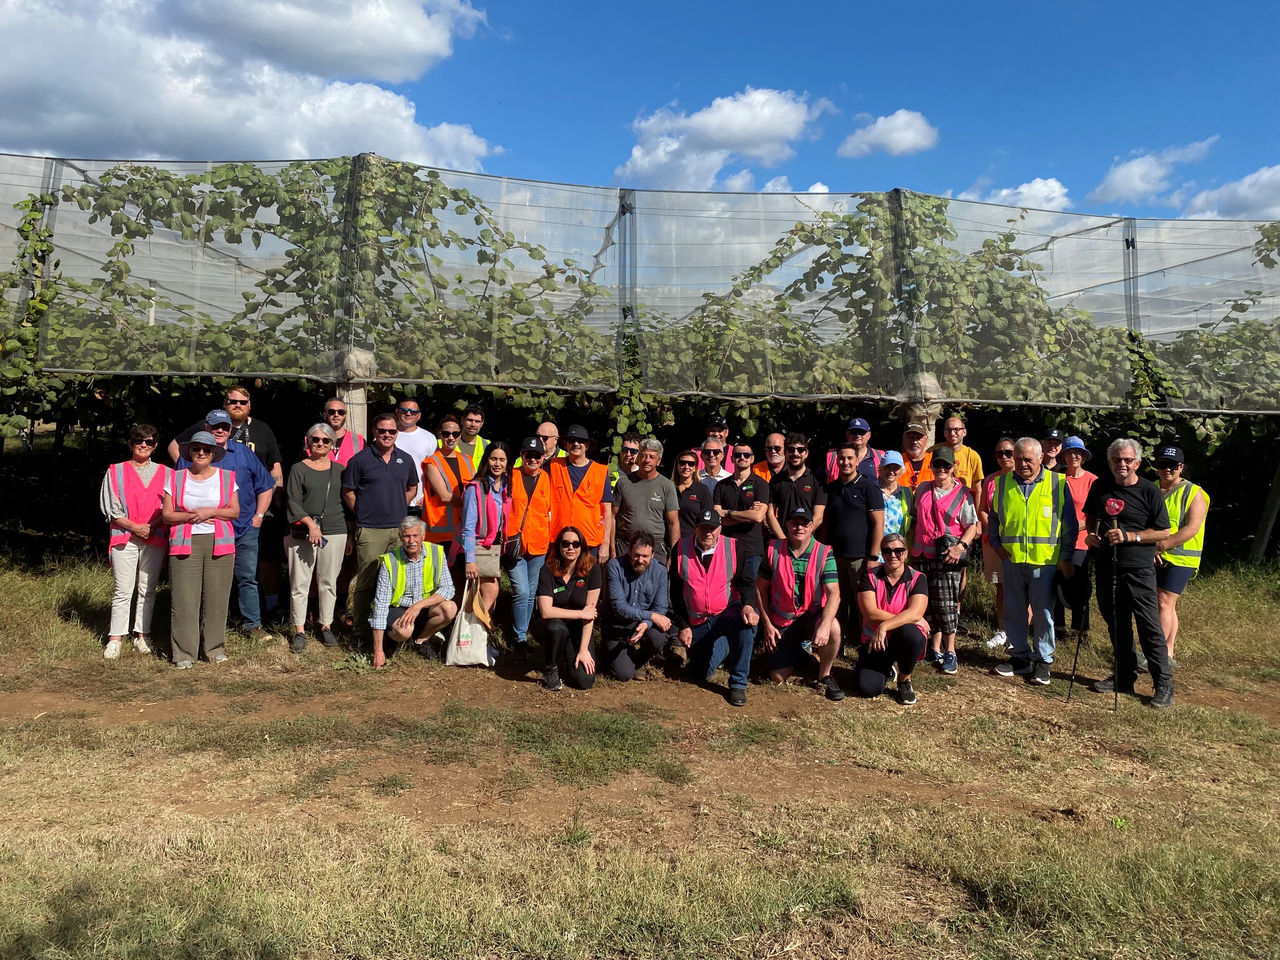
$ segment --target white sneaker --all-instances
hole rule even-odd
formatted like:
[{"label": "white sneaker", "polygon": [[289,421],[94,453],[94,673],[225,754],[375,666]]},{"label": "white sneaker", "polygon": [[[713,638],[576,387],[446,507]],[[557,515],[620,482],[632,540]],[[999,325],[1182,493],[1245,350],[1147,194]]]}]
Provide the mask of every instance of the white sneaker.
[{"label": "white sneaker", "polygon": [[139,635],[134,638],[133,643],[134,648],[138,653],[145,654],[149,654],[153,653],[153,649],[149,643],[146,637]]},{"label": "white sneaker", "polygon": [[1004,630],[998,630],[991,638],[986,641],[986,647],[993,649],[1004,649],[1009,641]]},{"label": "white sneaker", "polygon": [[122,649],[122,642],[119,638],[114,638],[109,640],[104,649],[103,653],[104,659],[113,660],[118,658]]}]

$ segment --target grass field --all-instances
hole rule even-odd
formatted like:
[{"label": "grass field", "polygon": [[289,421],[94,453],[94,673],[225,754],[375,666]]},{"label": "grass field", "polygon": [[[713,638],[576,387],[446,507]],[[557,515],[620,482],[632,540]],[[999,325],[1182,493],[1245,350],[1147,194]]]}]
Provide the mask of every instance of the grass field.
[{"label": "grass field", "polygon": [[[377,674],[363,660],[312,646],[300,657],[232,634],[229,663],[179,673],[130,649],[115,663],[100,658],[111,584],[105,565],[69,562],[37,568],[5,562],[0,575],[0,957],[758,957],[1272,958],[1280,954],[1280,653],[1275,638],[1280,602],[1276,568],[1223,570],[1195,581],[1184,599],[1175,709],[1158,713],[1137,700],[1067,690],[1073,643],[1061,643],[1052,686],[1042,689],[991,676],[980,587],[965,608],[974,625],[955,678],[917,671],[918,706],[906,710],[887,699],[830,704],[808,687],[751,685],[749,707],[733,712],[716,693],[668,677],[551,695],[537,687],[533,660],[505,659],[495,671],[450,669],[401,654]],[[1110,671],[1105,636],[1085,642],[1079,673],[1092,680]]]}]

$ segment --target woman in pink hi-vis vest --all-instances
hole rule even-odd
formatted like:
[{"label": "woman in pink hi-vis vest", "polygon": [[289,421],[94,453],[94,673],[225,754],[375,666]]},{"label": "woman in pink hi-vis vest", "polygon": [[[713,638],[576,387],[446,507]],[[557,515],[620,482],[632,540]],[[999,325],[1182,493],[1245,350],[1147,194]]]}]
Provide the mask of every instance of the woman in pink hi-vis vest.
[{"label": "woman in pink hi-vis vest", "polygon": [[173,665],[179,669],[192,668],[202,649],[209,662],[220,663],[228,659],[225,650],[226,620],[234,569],[235,539],[231,521],[240,515],[234,472],[213,467],[227,452],[208,431],[199,431],[180,447],[181,455],[192,464],[189,468],[173,472],[164,497],[163,521],[169,525],[171,600],[171,644]]},{"label": "woman in pink hi-vis vest", "polygon": [[130,460],[111,465],[104,477],[100,493],[100,507],[111,528],[109,555],[114,581],[109,631],[103,657],[117,659],[129,634],[130,613],[133,608],[134,648],[141,653],[152,653],[150,636],[159,576],[166,554],[166,531],[162,521],[163,495],[171,470],[151,460],[158,441],[158,431],[152,424],[136,424],[129,431]]}]

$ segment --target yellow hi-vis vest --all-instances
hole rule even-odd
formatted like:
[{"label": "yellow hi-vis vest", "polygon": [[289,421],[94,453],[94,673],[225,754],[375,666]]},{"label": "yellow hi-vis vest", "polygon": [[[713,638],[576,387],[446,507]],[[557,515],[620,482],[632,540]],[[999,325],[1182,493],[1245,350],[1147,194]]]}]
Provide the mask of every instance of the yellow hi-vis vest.
[{"label": "yellow hi-vis vest", "polygon": [[[1210,501],[1209,495],[1201,487],[1184,479],[1164,496],[1170,523],[1170,534],[1175,533],[1186,523],[1191,505],[1197,493],[1203,495],[1206,509]],[[1207,518],[1196,534],[1183,544],[1165,551],[1161,555],[1165,562],[1176,566],[1189,567],[1198,571],[1201,558]]]},{"label": "yellow hi-vis vest", "polygon": [[[382,555],[381,561],[388,573],[392,586],[391,607],[399,606],[406,590],[406,567],[409,561],[401,546],[397,546],[394,550]],[[445,567],[445,560],[443,546],[425,541],[423,545],[422,590],[422,597],[426,598],[435,593],[438,586],[437,579],[437,572]]]},{"label": "yellow hi-vis vest", "polygon": [[998,478],[996,501],[999,505],[1000,540],[1013,563],[1037,565],[1057,564],[1061,555],[1060,537],[1065,500],[1064,493],[1065,481],[1061,474],[1043,469],[1040,479],[1026,496],[1013,471],[1002,475]]}]

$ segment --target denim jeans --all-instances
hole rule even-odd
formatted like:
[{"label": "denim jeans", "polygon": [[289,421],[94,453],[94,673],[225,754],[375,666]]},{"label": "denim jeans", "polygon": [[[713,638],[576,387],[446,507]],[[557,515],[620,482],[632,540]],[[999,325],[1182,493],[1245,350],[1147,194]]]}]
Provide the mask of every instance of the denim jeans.
[{"label": "denim jeans", "polygon": [[234,580],[239,608],[244,621],[243,630],[247,632],[261,626],[261,604],[257,577],[260,529],[252,526],[235,538]]},{"label": "denim jeans", "polygon": [[516,564],[507,571],[513,591],[513,602],[512,606],[515,638],[518,643],[526,640],[535,605],[535,595],[541,570],[545,561],[545,556],[540,554],[536,556],[525,556]]},{"label": "denim jeans", "polygon": [[742,619],[741,607],[733,606],[700,625],[691,627],[692,635],[689,658],[696,677],[709,680],[719,666],[724,664],[729,674],[729,689],[746,689],[756,628],[745,624]]},{"label": "denim jeans", "polygon": [[[1005,627],[1012,657],[1052,664],[1055,646],[1055,636],[1053,619],[1054,581],[1056,565],[1018,564],[1006,559],[1002,563]],[[1027,607],[1031,608],[1035,651],[1033,655],[1028,638]]]}]

